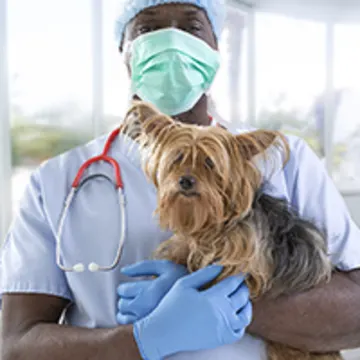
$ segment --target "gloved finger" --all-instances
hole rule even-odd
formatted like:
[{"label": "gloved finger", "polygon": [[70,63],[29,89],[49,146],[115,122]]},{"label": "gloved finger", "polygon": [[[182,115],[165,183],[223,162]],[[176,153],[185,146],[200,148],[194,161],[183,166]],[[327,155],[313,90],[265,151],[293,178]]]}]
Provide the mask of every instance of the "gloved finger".
[{"label": "gloved finger", "polygon": [[135,311],[134,310],[134,300],[132,299],[127,299],[121,298],[118,300],[117,307],[119,312],[123,314],[128,314],[133,313],[131,314],[137,315]]},{"label": "gloved finger", "polygon": [[132,314],[127,314],[117,313],[116,318],[118,324],[121,325],[127,325],[132,324],[138,320],[139,320],[138,317]]},{"label": "gloved finger", "polygon": [[141,262],[131,265],[124,267],[120,270],[122,274],[132,277],[149,276],[159,276],[168,270],[175,264],[167,260],[146,260]]},{"label": "gloved finger", "polygon": [[248,288],[245,283],[242,283],[242,284],[234,293],[230,295],[230,299],[234,310],[236,311],[240,311],[248,302],[250,298],[250,293]]},{"label": "gloved finger", "polygon": [[129,282],[120,284],[117,289],[117,292],[120,297],[130,299],[135,297],[141,293],[145,289],[147,289],[149,285],[152,280],[142,280],[144,281]]},{"label": "gloved finger", "polygon": [[245,328],[249,326],[252,320],[252,305],[251,301],[248,301],[244,308],[240,310],[237,314],[237,321],[233,324],[235,332],[236,331],[240,331]]},{"label": "gloved finger", "polygon": [[206,291],[209,293],[213,293],[222,294],[225,296],[229,296],[236,291],[236,289],[240,287],[240,286],[243,282],[245,277],[242,275],[235,275],[237,276],[233,276],[226,278],[218,283]]},{"label": "gloved finger", "polygon": [[176,284],[189,288],[196,288],[196,289],[200,288],[216,278],[220,274],[223,269],[223,267],[218,265],[212,265],[205,268],[199,270],[189,275],[187,275],[178,280]]},{"label": "gloved finger", "polygon": [[223,333],[224,341],[223,343],[226,344],[230,344],[238,341],[243,337],[245,333],[245,329],[240,330],[236,330],[236,331],[230,328],[228,330]]}]

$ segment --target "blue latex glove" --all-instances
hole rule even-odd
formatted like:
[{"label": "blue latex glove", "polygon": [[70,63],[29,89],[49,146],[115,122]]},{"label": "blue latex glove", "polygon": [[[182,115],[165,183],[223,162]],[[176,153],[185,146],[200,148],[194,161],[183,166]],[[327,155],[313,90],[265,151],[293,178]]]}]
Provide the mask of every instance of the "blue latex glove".
[{"label": "blue latex glove", "polygon": [[243,336],[246,328],[251,323],[252,313],[252,307],[249,297],[249,291],[244,282],[244,276],[229,277],[209,289],[202,291],[198,290],[221,274],[222,267],[216,266],[211,266],[179,279],[166,295],[160,303],[150,315],[134,323],[134,335],[140,351],[143,358],[149,360],[159,360],[176,353],[209,349],[236,342]]},{"label": "blue latex glove", "polygon": [[120,271],[126,275],[131,277],[150,276],[157,276],[157,278],[148,280],[125,283],[121,284],[117,290],[119,297],[118,306],[117,321],[120,325],[131,324],[149,314],[155,309],[162,299],[179,278],[189,274],[185,267],[166,260],[144,261],[124,268]]}]

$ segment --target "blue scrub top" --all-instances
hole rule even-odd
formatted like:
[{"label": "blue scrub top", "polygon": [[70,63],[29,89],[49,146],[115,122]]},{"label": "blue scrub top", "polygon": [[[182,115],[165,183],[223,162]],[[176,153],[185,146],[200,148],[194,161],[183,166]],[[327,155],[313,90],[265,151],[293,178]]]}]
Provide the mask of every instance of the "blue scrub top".
[{"label": "blue scrub top", "polygon": [[[127,220],[127,232],[121,261],[117,268],[110,272],[63,273],[55,264],[55,233],[64,202],[80,166],[88,159],[102,152],[107,137],[102,137],[46,162],[33,173],[21,203],[19,211],[11,226],[1,253],[0,268],[0,293],[38,293],[59,296],[70,300],[72,304],[66,314],[66,322],[70,325],[93,328],[106,328],[116,326],[116,288],[122,282],[130,280],[119,273],[120,267],[148,258],[160,243],[172,235],[160,230],[153,215],[156,206],[157,196],[155,188],[146,178],[141,168],[140,156],[136,145],[122,135],[113,144],[110,153],[120,165],[125,189]],[[335,187],[318,158],[303,140],[289,135],[288,139],[291,149],[291,157],[285,169],[271,174],[263,163],[258,165],[263,168],[264,177],[272,184],[266,192],[288,199],[304,217],[313,220],[328,233],[329,255],[334,265],[343,271],[360,267],[360,231],[351,218],[343,199]],[[94,261],[101,265],[111,264],[119,244],[120,228],[120,214],[117,196],[113,186],[101,177],[86,183],[73,202],[66,220],[62,240],[62,262],[68,267],[80,262],[86,265]],[[175,355],[173,359],[203,359],[211,360],[228,358],[235,359],[261,360],[264,356],[264,345],[262,341],[247,335],[238,343],[213,350]],[[105,173],[113,179],[113,169],[106,162],[91,166],[87,174]]]}]

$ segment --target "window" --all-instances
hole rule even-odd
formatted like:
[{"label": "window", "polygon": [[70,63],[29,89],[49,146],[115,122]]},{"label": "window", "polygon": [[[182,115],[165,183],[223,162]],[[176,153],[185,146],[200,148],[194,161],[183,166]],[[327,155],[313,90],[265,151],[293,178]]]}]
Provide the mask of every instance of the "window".
[{"label": "window", "polygon": [[103,34],[104,68],[104,124],[103,128],[105,131],[109,131],[120,124],[122,117],[126,112],[130,99],[130,95],[129,91],[130,85],[127,70],[124,64],[123,56],[119,51],[119,44],[117,44],[115,40],[114,23],[119,5],[119,0],[108,0],[103,2]]},{"label": "window", "polygon": [[19,200],[27,183],[31,171],[43,161],[87,141],[91,136],[92,67],[90,2],[86,0],[59,0],[55,1],[41,0],[13,0],[8,2],[9,28],[9,51],[12,151],[13,173],[12,180],[13,210],[15,211]]},{"label": "window", "polygon": [[248,19],[247,10],[232,6],[228,6],[225,27],[219,43],[219,48],[221,56],[221,67],[210,92],[210,108],[214,116],[225,125],[231,127],[243,126],[247,121],[248,114],[247,113],[248,107],[246,94],[247,86],[247,71]]},{"label": "window", "polygon": [[325,85],[326,45],[326,29],[324,24],[264,13],[256,13],[256,49],[255,53],[256,81],[256,126],[282,131],[303,137],[316,152],[319,156],[324,157],[324,144],[322,128],[319,127],[316,114],[316,105],[319,98],[324,92]]},{"label": "window", "polygon": [[[360,189],[360,168],[357,160],[360,156],[360,64],[360,52],[355,45],[360,42],[360,25],[335,25],[335,48],[334,91],[332,95],[334,122],[325,126],[324,108],[324,97],[326,78],[326,27],[324,22],[307,21],[265,13],[256,13],[254,24],[252,10],[228,4],[228,15],[224,32],[219,44],[222,58],[222,67],[210,91],[210,108],[213,115],[230,128],[247,125],[280,130],[302,136],[322,159],[331,155],[331,168],[334,179],[341,190]],[[95,3],[89,0],[32,0],[8,0],[10,101],[11,105],[12,175],[12,195],[14,212],[26,185],[31,171],[43,161],[89,140],[93,135],[93,61],[94,48],[93,30],[102,32],[102,75],[104,108],[100,132],[108,132],[120,123],[129,102],[129,81],[127,72],[114,37],[114,22],[119,4],[119,0],[108,0],[100,3],[103,8],[101,29],[92,28],[91,8]],[[325,143],[329,143],[330,136],[330,155],[325,152]],[[324,131],[325,127],[332,132]]]},{"label": "window", "polygon": [[333,171],[333,176],[339,188],[343,191],[352,191],[360,189],[360,80],[360,48],[355,45],[360,43],[360,26],[354,25],[335,25],[335,47],[334,80],[335,98],[334,105],[334,123],[332,135],[333,149],[332,157]]}]

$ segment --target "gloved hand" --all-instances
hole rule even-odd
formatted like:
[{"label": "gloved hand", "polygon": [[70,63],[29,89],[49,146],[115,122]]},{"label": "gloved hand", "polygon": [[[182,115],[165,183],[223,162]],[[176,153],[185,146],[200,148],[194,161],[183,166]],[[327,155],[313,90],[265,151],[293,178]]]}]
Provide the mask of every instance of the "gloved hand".
[{"label": "gloved hand", "polygon": [[246,327],[250,324],[252,316],[252,307],[249,297],[249,291],[244,282],[244,276],[229,277],[207,290],[199,291],[203,286],[213,280],[221,273],[222,267],[218,266],[211,266],[179,279],[166,295],[154,311],[144,318],[134,323],[134,335],[140,351],[143,358],[149,360],[158,360],[179,352],[195,351],[214,348],[238,341],[244,334]]},{"label": "gloved hand", "polygon": [[117,321],[120,325],[131,324],[138,320],[145,317],[155,309],[162,299],[178,279],[188,274],[187,269],[183,266],[171,262],[166,260],[144,261],[124,268],[120,271],[126,275],[131,277],[150,276],[156,276],[158,278],[141,281],[125,283],[121,284],[117,290],[119,297],[118,306]]}]

